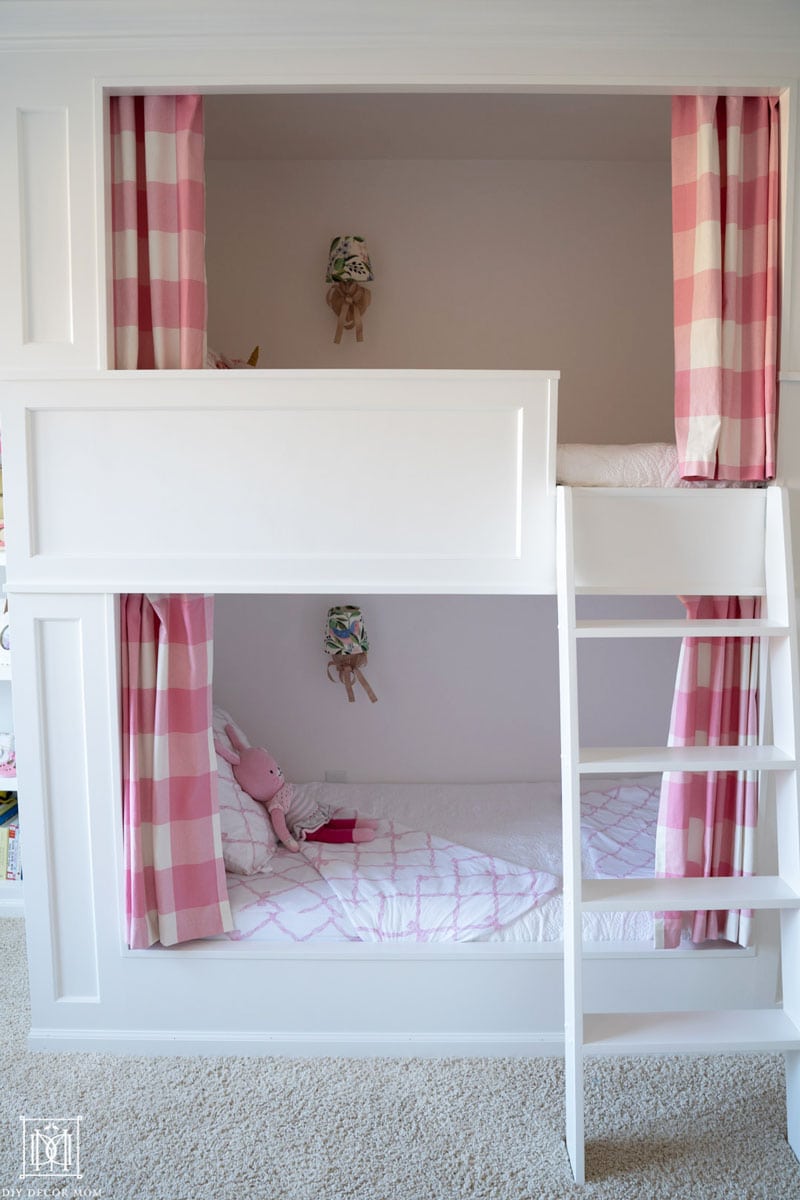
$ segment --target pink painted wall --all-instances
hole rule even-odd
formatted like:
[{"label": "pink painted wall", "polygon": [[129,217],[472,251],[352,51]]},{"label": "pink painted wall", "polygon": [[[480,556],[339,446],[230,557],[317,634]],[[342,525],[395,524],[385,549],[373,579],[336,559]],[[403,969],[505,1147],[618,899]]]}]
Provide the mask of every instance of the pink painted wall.
[{"label": "pink painted wall", "polygon": [[[217,597],[215,653],[215,696],[255,740],[270,747],[292,780],[323,779],[326,770],[345,771],[350,781],[494,781],[558,777],[560,761],[555,597],[331,596]],[[644,650],[637,642],[585,643],[581,649],[583,696],[581,732],[585,745],[665,744],[678,646],[664,638]],[[328,681],[321,634],[329,602],[361,602],[372,645],[367,677],[380,699],[372,706],[359,688],[355,704],[348,704],[343,686]],[[594,599],[592,615],[627,614],[632,607],[646,615],[682,615],[678,601],[612,601]]]},{"label": "pink painted wall", "polygon": [[[560,439],[604,442],[672,439],[671,246],[668,166],[662,162],[370,161],[208,162],[209,339],[212,347],[242,356],[260,342],[265,366],[556,368],[563,372],[560,399]],[[327,605],[353,597],[220,597],[217,603],[215,693],[256,740],[267,743],[296,781],[322,778],[326,770],[344,771],[355,780],[511,780],[559,775],[559,746],[555,599],[539,597],[365,597],[363,601],[373,644],[369,675],[380,702],[348,705],[342,689],[327,681],[320,634]],[[663,743],[666,737],[677,648],[664,643],[591,645],[584,649],[582,732],[586,744]],[[376,275],[363,344],[332,345],[334,319],[324,302],[327,245],[337,232],[362,232],[370,243]]]},{"label": "pink painted wall", "polygon": [[[394,160],[208,162],[208,212],[209,340],[214,349],[245,356],[260,342],[265,367],[535,368],[561,369],[560,440],[606,442],[672,440],[672,329],[669,163]],[[356,231],[367,237],[376,274],[363,344],[333,345],[334,317],[325,304],[324,273],[331,236]]]}]

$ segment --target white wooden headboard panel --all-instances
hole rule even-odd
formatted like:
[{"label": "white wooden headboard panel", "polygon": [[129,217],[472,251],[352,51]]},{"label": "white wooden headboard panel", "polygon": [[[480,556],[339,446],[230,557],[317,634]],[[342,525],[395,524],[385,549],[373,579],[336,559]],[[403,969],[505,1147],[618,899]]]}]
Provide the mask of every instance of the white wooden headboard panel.
[{"label": "white wooden headboard panel", "polygon": [[10,585],[84,590],[357,591],[550,592],[554,590],[554,477],[557,375],[541,372],[348,371],[344,372],[227,372],[109,373],[72,378],[15,380],[4,403],[4,461],[10,525],[16,533],[8,552]]}]

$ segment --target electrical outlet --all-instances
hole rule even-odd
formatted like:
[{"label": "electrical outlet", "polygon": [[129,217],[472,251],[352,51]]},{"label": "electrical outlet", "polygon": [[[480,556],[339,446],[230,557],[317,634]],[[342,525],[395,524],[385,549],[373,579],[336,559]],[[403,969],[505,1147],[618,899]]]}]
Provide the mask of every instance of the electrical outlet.
[{"label": "electrical outlet", "polygon": [[347,772],[342,770],[325,770],[325,781],[329,783],[347,783]]}]

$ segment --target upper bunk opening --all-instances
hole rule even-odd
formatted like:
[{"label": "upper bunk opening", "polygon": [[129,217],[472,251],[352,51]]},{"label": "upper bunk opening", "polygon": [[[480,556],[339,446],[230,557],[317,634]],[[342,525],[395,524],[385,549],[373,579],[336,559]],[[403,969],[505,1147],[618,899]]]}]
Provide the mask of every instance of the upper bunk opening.
[{"label": "upper bunk opening", "polygon": [[[204,95],[208,346],[229,357],[246,360],[254,346],[260,346],[259,368],[560,370],[559,441],[600,443],[671,442],[673,361],[670,187],[670,97],[509,93],[341,93],[279,94]],[[326,304],[326,264],[332,236],[358,232],[367,239],[375,275],[362,343],[350,332],[334,345],[335,317]]]},{"label": "upper bunk opening", "polygon": [[[245,359],[256,344],[261,348],[260,368],[558,369],[561,373],[558,440],[601,443],[672,442],[673,355],[670,178],[670,97],[664,96],[412,93],[209,95],[204,98],[207,194],[208,345],[225,354]],[[327,253],[332,236],[359,232],[369,245],[375,278],[361,344],[349,333],[334,345],[335,318],[325,303]]]}]

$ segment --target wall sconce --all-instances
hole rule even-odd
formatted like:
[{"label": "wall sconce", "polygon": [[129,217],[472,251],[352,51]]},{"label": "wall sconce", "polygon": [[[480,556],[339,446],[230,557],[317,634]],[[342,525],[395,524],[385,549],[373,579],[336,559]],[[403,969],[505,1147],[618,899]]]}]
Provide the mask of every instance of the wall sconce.
[{"label": "wall sconce", "polygon": [[377,697],[360,669],[367,666],[369,642],[361,609],[354,605],[337,605],[328,609],[324,634],[324,651],[332,657],[327,668],[328,679],[336,682],[330,670],[335,670],[339,680],[345,687],[349,702],[355,702],[354,683],[359,682],[372,703],[377,702]]},{"label": "wall sconce", "polygon": [[357,343],[363,341],[362,316],[371,301],[371,293],[363,284],[374,279],[367,246],[363,238],[356,235],[344,235],[333,238],[330,246],[326,282],[332,285],[327,292],[326,301],[338,317],[334,343],[340,344],[343,330],[355,329]]}]

